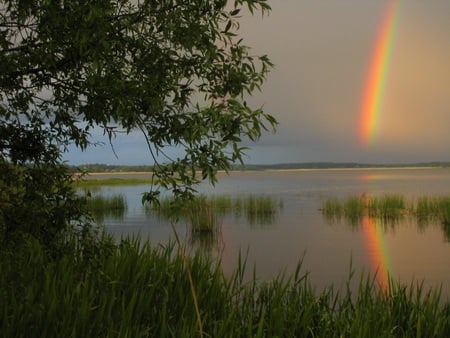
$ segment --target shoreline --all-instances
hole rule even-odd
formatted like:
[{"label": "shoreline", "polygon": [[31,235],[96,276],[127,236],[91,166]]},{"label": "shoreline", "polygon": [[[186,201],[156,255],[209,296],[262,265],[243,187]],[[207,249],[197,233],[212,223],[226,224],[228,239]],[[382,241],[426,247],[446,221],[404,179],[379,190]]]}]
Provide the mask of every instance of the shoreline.
[{"label": "shoreline", "polygon": [[[245,170],[230,170],[227,174],[239,173],[250,173],[273,172],[313,172],[338,171],[378,171],[401,170],[425,170],[448,169],[444,167],[430,167],[413,166],[409,167],[381,167],[339,168],[303,168],[281,169],[275,169]],[[113,172],[89,172],[82,178],[86,180],[114,178],[125,178],[134,176],[134,178],[139,177],[150,179],[153,173],[149,171],[115,171]],[[218,174],[226,174],[222,169]],[[75,176],[79,176],[82,173],[74,173]]]}]

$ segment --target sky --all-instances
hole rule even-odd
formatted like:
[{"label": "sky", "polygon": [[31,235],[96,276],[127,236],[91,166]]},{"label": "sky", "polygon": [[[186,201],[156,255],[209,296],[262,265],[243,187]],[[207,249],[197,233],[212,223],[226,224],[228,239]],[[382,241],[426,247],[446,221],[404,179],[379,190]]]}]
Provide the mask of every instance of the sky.
[{"label": "sky", "polygon": [[[256,55],[267,54],[275,65],[261,91],[247,100],[254,107],[260,107],[277,118],[279,124],[275,133],[265,133],[257,143],[244,143],[250,147],[244,162],[251,164],[317,162],[403,163],[450,161],[450,0],[271,0],[272,11],[267,16],[243,14],[239,34]],[[71,164],[96,163],[141,165],[153,163],[142,136],[138,133],[118,137],[114,142],[116,157],[106,139],[99,132],[93,134],[93,141],[104,141],[106,145],[95,147],[85,152],[72,149],[64,157]],[[377,108],[369,112],[366,103],[372,99]],[[378,53],[380,57],[378,69],[375,57]],[[176,156],[176,151],[168,154]]]}]

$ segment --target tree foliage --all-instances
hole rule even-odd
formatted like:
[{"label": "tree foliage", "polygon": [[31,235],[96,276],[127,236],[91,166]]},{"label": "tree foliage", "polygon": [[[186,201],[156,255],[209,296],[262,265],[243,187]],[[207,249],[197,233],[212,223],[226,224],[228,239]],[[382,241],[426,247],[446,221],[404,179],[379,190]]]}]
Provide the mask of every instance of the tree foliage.
[{"label": "tree foliage", "polygon": [[[244,149],[240,144],[243,139],[257,140],[263,130],[276,126],[276,120],[259,108],[251,108],[244,99],[261,86],[272,64],[266,56],[252,55],[250,48],[238,37],[239,19],[243,10],[267,12],[270,8],[266,0],[157,0],[102,0],[96,1],[74,0],[0,0],[0,156],[3,185],[12,166],[27,168],[61,164],[61,153],[72,143],[84,150],[90,145],[89,136],[93,128],[103,128],[112,144],[117,133],[129,133],[138,129],[145,135],[150,155],[154,161],[154,173],[159,184],[179,195],[189,195],[196,183],[207,178],[214,184],[217,170],[227,170],[235,161],[241,161]],[[171,159],[163,153],[167,146],[175,146],[182,150],[180,157]],[[153,191],[145,196],[150,200],[157,193]]]}]

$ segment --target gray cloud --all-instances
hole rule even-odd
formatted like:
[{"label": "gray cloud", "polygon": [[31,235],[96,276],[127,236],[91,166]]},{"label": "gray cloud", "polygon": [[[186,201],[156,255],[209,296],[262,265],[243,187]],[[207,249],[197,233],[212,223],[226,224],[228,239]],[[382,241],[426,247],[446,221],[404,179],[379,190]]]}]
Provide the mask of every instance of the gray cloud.
[{"label": "gray cloud", "polygon": [[[261,92],[247,100],[255,106],[262,106],[279,120],[280,125],[275,135],[265,134],[257,144],[251,144],[248,162],[261,163],[325,161],[341,161],[390,163],[449,160],[450,127],[450,45],[447,40],[450,29],[450,1],[444,0],[427,1],[411,0],[402,2],[396,42],[394,48],[380,121],[378,134],[373,145],[362,146],[358,134],[361,103],[375,38],[386,4],[391,0],[330,0],[326,1],[306,0],[271,1],[272,11],[268,17],[243,15],[240,33],[247,44],[251,46],[255,54],[269,54],[275,66]],[[139,153],[147,151],[139,138],[122,138],[116,145],[119,155],[118,163],[147,163]],[[84,159],[75,151],[68,155],[71,161],[90,162],[91,157]]]}]

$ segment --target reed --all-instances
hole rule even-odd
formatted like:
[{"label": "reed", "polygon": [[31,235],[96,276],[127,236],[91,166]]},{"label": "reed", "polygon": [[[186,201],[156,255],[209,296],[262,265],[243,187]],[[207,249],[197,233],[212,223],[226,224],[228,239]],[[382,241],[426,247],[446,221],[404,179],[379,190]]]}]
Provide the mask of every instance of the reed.
[{"label": "reed", "polygon": [[447,224],[450,223],[450,197],[441,197],[440,199],[439,206],[439,210],[440,218],[442,222]]},{"label": "reed", "polygon": [[215,195],[210,197],[210,202],[215,210],[220,211],[218,212],[226,213],[233,209],[233,202],[230,196],[226,195]]},{"label": "reed", "polygon": [[105,217],[123,218],[128,206],[125,196],[118,194],[120,195],[106,196],[98,195],[91,197],[86,197],[86,204],[88,210],[98,222],[102,222]]},{"label": "reed", "polygon": [[199,306],[204,337],[450,337],[450,303],[441,296],[439,289],[426,290],[420,282],[403,285],[391,280],[387,291],[380,289],[372,276],[361,277],[358,291],[353,295],[349,288],[339,293],[332,287],[317,293],[299,266],[292,275],[281,275],[268,282],[257,282],[256,278],[244,281],[245,259],[240,258],[235,272],[229,277],[224,276],[219,262],[199,253],[192,253],[185,261],[172,245],[153,247],[138,240],[124,240],[106,253],[99,253],[91,263],[86,263],[78,252],[68,253],[56,260],[47,260],[40,244],[31,241],[13,255],[0,251],[0,325],[3,337],[22,337],[34,332],[46,337],[103,337],[107,336],[134,337],[199,337],[195,305],[190,293],[190,284],[186,271],[186,261],[188,263]]},{"label": "reed", "polygon": [[425,196],[419,198],[416,204],[415,213],[418,218],[422,220],[437,220],[443,223],[450,223],[450,197],[446,196]]},{"label": "reed", "polygon": [[398,218],[405,213],[406,209],[406,204],[404,196],[397,194],[392,194],[390,195],[384,195],[379,197],[375,196],[370,198],[368,202],[368,212],[369,216],[382,218],[389,219],[394,219]]},{"label": "reed", "polygon": [[283,208],[283,203],[281,199],[277,199],[271,196],[267,195],[256,196],[252,194],[236,199],[234,204],[235,208],[235,215],[240,216],[244,213],[249,224],[269,224],[273,223],[277,213]]},{"label": "reed", "polygon": [[347,197],[344,201],[336,198],[330,198],[324,201],[320,209],[325,218],[329,221],[340,221],[343,216],[352,223],[350,224],[358,224],[362,218],[367,207],[366,200],[361,198],[355,197]]},{"label": "reed", "polygon": [[323,204],[321,210],[325,217],[329,219],[332,218],[339,219],[342,215],[347,219],[354,221],[358,221],[365,215],[372,217],[393,220],[397,219],[413,209],[413,207],[408,207],[404,196],[396,194],[377,196],[370,196],[363,194],[362,196],[358,197],[351,196],[342,201],[336,198],[327,199]]},{"label": "reed", "polygon": [[86,198],[88,210],[123,210],[127,208],[127,204],[126,200],[123,195],[118,194],[120,195],[106,196],[99,195],[95,196]]},{"label": "reed", "polygon": [[181,205],[171,197],[165,197],[160,199],[158,204],[154,205],[146,205],[146,209],[150,212],[156,212],[161,216],[167,219],[181,219],[187,221],[192,227],[193,231],[207,231],[216,229],[222,218],[227,215],[233,214],[237,217],[245,215],[250,224],[260,223],[261,224],[267,224],[272,222],[278,211],[282,210],[283,206],[283,201],[270,196],[260,196],[250,195],[243,197],[232,198],[227,195],[208,196],[200,195],[189,201],[183,201]]},{"label": "reed", "polygon": [[214,203],[205,196],[200,196],[192,200],[187,202],[186,208],[184,211],[193,232],[211,232],[218,229],[218,216],[214,209]]},{"label": "reed", "polygon": [[321,209],[320,209],[325,217],[330,221],[334,219],[339,220],[340,220],[342,215],[343,215],[343,208],[344,210],[343,204],[339,199],[335,198],[330,198],[324,201]]},{"label": "reed", "polygon": [[366,215],[372,218],[377,218],[392,225],[401,218],[407,216],[416,217],[417,223],[420,228],[427,226],[431,222],[439,222],[441,226],[446,240],[450,242],[450,196],[424,196],[420,197],[416,200],[408,201],[401,195],[396,194],[379,196],[368,196],[364,194],[359,197],[349,197],[345,200],[341,200],[333,197],[324,201],[320,209],[324,217],[329,222],[340,221],[343,216],[352,226],[359,226],[361,223],[362,216]]},{"label": "reed", "polygon": [[356,197],[348,197],[344,203],[343,206],[343,212],[345,217],[355,222],[359,221],[363,217],[366,206],[366,202],[364,199]]},{"label": "reed", "polygon": [[184,220],[188,223],[192,232],[209,232],[218,231],[218,226],[220,222],[220,218],[224,213],[230,203],[225,197],[217,198],[209,198],[204,195],[197,195],[193,200],[177,201],[171,196],[160,198],[156,204],[145,204],[146,212],[155,213],[164,219],[172,221]]}]

